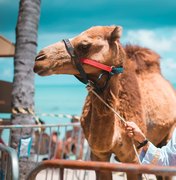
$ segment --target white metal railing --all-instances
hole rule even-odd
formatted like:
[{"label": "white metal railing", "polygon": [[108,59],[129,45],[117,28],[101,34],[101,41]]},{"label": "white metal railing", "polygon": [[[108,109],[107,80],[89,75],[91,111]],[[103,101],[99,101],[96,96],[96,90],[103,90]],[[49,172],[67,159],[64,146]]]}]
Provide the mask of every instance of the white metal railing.
[{"label": "white metal railing", "polygon": [[[17,146],[16,153],[18,153],[18,159],[24,163],[27,168],[28,172],[36,166],[40,162],[44,160],[51,159],[71,159],[75,160],[79,159],[84,160],[89,160],[89,147],[84,137],[80,123],[66,123],[62,124],[55,124],[33,125],[12,125],[0,126],[0,129],[3,129],[4,132],[8,131],[10,132],[16,130],[18,130],[18,134],[15,134],[19,140]],[[23,135],[23,131],[27,128],[31,134],[31,135],[27,137]],[[25,145],[28,139],[26,138],[31,138],[32,142],[31,144]],[[24,152],[24,148],[26,148],[26,155]],[[10,134],[9,132],[9,137],[8,141],[10,141]],[[23,146],[27,146],[29,147],[22,147]],[[6,144],[9,145],[10,143]]]},{"label": "white metal railing", "polygon": [[0,144],[0,179],[3,180],[19,180],[19,169],[17,153],[13,148],[6,146],[2,144]]}]

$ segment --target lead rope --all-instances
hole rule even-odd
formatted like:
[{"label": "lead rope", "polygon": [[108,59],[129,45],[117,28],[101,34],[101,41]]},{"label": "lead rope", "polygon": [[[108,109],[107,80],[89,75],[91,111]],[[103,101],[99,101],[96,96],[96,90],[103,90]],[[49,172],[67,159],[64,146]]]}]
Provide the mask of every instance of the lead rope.
[{"label": "lead rope", "polygon": [[[92,86],[90,82],[89,82],[86,87],[88,91],[93,93],[98,99],[104,103],[104,105],[106,105],[113,113],[114,111],[114,113],[124,124],[125,126],[126,124],[126,120],[116,111],[115,110],[114,108],[113,108],[108,104],[94,91],[94,87]],[[142,163],[141,161],[135,145],[134,143],[134,139],[132,137],[131,139],[132,143],[135,154],[138,160],[139,164],[143,164]],[[148,180],[147,176],[144,174],[145,179]]]}]

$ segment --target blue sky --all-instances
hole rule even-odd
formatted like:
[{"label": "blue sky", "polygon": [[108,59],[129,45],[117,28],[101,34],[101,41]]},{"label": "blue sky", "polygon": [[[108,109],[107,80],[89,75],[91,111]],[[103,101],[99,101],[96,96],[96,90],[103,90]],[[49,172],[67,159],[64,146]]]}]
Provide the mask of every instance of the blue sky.
[{"label": "blue sky", "polygon": [[[123,28],[123,35],[121,41],[123,44],[130,43],[138,44],[153,49],[161,55],[161,62],[162,72],[165,77],[173,83],[176,83],[175,73],[176,75],[176,1],[174,0],[166,1],[168,0],[88,0],[90,1],[77,0],[73,1],[69,0],[61,0],[63,1],[55,0],[50,1],[48,0],[42,0],[41,5],[41,13],[39,26],[38,45],[38,51],[42,48],[61,39],[73,37],[76,35],[92,26],[99,25],[121,25]],[[17,20],[19,1],[5,0],[0,0],[0,34],[4,36],[14,43],[15,41],[15,29]],[[56,75],[48,77],[40,77],[36,74],[36,84],[58,84],[69,83],[80,84],[73,76],[60,75]],[[13,58],[0,58],[0,79],[11,81],[13,80]]]}]

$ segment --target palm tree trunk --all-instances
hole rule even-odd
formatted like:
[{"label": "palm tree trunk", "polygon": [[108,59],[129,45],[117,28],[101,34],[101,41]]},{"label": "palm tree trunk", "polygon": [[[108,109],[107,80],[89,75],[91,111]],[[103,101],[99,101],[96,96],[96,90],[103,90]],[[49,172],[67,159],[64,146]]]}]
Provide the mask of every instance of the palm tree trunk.
[{"label": "palm tree trunk", "polygon": [[[16,125],[19,124],[34,124],[34,118],[32,114],[31,116],[31,111],[35,112],[34,111],[34,74],[33,70],[34,62],[36,54],[37,42],[37,35],[38,25],[40,13],[40,0],[20,0],[18,19],[16,29],[16,43],[15,47],[14,70],[14,75],[12,95],[12,124]],[[31,130],[24,127],[19,138],[19,130],[11,130],[11,146],[17,150],[18,143],[21,136],[27,136],[31,135]]]}]

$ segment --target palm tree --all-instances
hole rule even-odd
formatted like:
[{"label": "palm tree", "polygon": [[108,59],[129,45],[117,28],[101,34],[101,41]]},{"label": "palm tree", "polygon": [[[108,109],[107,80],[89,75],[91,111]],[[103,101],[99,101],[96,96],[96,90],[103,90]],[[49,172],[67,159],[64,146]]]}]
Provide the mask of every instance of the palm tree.
[{"label": "palm tree", "polygon": [[[35,55],[36,57],[37,41],[37,35],[38,25],[40,13],[40,0],[20,0],[18,19],[16,29],[16,43],[15,47],[14,70],[14,75],[12,95],[12,124],[16,125],[19,124],[34,124],[34,118],[32,114],[31,116],[31,111],[35,112],[34,111],[34,74],[33,70]],[[16,149],[19,139],[19,131],[13,130],[11,133],[11,146]],[[32,130],[24,128],[22,131],[22,136],[30,135],[31,131]]]}]

